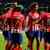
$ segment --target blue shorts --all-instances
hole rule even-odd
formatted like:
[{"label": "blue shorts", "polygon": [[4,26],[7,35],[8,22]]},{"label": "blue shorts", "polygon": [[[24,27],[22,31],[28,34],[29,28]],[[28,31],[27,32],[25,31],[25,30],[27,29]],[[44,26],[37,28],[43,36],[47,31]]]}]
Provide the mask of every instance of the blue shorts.
[{"label": "blue shorts", "polygon": [[32,37],[34,36],[38,37],[39,31],[32,31],[28,34]]},{"label": "blue shorts", "polygon": [[38,37],[39,31],[30,31],[32,32],[28,31],[27,30],[26,34],[28,38],[30,37],[34,38],[32,37]]},{"label": "blue shorts", "polygon": [[42,38],[44,38],[44,32],[40,31],[39,32],[40,36],[39,34],[40,40],[41,42]]},{"label": "blue shorts", "polygon": [[13,40],[11,32],[7,31],[3,31],[3,34],[6,40],[11,40],[12,41]]},{"label": "blue shorts", "polygon": [[13,43],[16,43],[21,44],[22,42],[22,35],[18,33],[14,33],[13,36]]}]

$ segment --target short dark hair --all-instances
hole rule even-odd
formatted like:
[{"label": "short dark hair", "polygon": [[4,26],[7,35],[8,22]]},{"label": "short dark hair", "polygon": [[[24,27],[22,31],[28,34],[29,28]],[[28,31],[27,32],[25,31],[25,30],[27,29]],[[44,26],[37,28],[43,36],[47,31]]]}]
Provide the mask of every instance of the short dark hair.
[{"label": "short dark hair", "polygon": [[13,11],[21,11],[21,8],[19,7],[15,7]]},{"label": "short dark hair", "polygon": [[38,6],[38,3],[34,3],[30,5],[30,10],[34,10],[33,9],[35,10],[37,4]]}]

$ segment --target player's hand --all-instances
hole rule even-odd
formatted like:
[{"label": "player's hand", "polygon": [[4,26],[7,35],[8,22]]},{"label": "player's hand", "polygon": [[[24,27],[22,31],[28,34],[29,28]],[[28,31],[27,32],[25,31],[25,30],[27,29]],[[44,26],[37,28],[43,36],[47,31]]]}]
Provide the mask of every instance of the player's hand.
[{"label": "player's hand", "polygon": [[3,33],[0,29],[0,35],[4,34]]}]

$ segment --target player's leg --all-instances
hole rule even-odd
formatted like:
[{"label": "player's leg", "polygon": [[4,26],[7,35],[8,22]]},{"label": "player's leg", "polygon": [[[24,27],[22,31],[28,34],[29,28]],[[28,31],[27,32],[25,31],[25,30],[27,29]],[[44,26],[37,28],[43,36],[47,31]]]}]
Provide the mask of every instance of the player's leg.
[{"label": "player's leg", "polygon": [[28,44],[28,48],[30,48],[30,50],[34,49],[33,48],[32,45],[33,47],[32,43],[33,45],[33,38],[31,36],[28,41],[29,41]]},{"label": "player's leg", "polygon": [[6,43],[5,50],[8,50],[8,46],[9,40],[8,39],[8,35],[7,31],[4,30],[3,33],[4,37],[6,41]]},{"label": "player's leg", "polygon": [[47,50],[47,40],[48,42],[47,38],[48,40],[47,36],[48,38],[47,33],[47,32],[44,32],[44,50]]},{"label": "player's leg", "polygon": [[33,50],[33,42],[35,37],[34,34],[36,32],[32,31],[29,33],[29,46],[30,50]]},{"label": "player's leg", "polygon": [[50,44],[50,32],[47,32],[47,49],[49,49],[50,47],[49,48]]},{"label": "player's leg", "polygon": [[50,50],[50,43],[49,45],[49,50]]},{"label": "player's leg", "polygon": [[39,31],[36,31],[35,35],[37,42],[37,50],[39,50],[39,41],[38,37]]},{"label": "player's leg", "polygon": [[22,48],[22,41],[23,39],[22,34],[19,34],[18,38],[19,40],[18,45],[19,43],[19,48]]},{"label": "player's leg", "polygon": [[28,40],[28,49],[30,44],[29,35],[29,31],[24,32],[26,33],[26,36]]},{"label": "player's leg", "polygon": [[11,41],[8,40],[6,46],[6,50],[10,50],[11,45]]},{"label": "player's leg", "polygon": [[39,35],[39,50],[41,45],[42,39],[42,31],[40,29],[39,33],[38,37]]},{"label": "player's leg", "polygon": [[12,43],[11,45],[11,41],[7,41],[6,48],[6,50],[10,50]]},{"label": "player's leg", "polygon": [[13,42],[10,48],[10,50],[14,50],[15,46],[14,42]]},{"label": "player's leg", "polygon": [[10,50],[14,50],[15,46],[16,48],[16,42],[15,44],[16,40],[15,42],[15,35],[17,34],[13,33],[12,34],[12,43],[11,41],[12,44],[10,48]]},{"label": "player's leg", "polygon": [[34,40],[33,36],[33,32],[30,32],[28,31],[27,30],[26,35],[28,39],[28,49],[32,50],[33,38]]},{"label": "player's leg", "polygon": [[47,42],[45,40],[44,45],[44,50],[47,50]]},{"label": "player's leg", "polygon": [[13,47],[17,49],[22,48],[21,46],[22,44],[22,34],[18,33],[15,33],[14,36],[14,46],[16,47]]},{"label": "player's leg", "polygon": [[10,50],[14,50],[13,49],[15,46],[14,38],[13,35],[15,34],[12,34],[11,42],[10,46]]},{"label": "player's leg", "polygon": [[40,31],[40,43],[42,40],[42,31]]},{"label": "player's leg", "polygon": [[10,31],[8,31],[7,35],[8,33],[7,37],[7,41],[8,41],[6,46],[8,50],[9,49],[10,50],[10,49],[12,45],[12,39],[13,41],[12,36],[12,35]]},{"label": "player's leg", "polygon": [[45,50],[49,50],[49,44],[47,42],[47,49]]},{"label": "player's leg", "polygon": [[47,43],[47,50],[50,50],[50,43]]}]

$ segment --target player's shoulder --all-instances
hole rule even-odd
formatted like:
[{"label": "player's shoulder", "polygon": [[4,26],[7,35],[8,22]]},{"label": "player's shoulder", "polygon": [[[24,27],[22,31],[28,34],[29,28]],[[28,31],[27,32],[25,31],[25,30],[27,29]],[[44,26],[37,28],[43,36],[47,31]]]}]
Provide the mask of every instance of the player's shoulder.
[{"label": "player's shoulder", "polygon": [[32,12],[34,13],[30,12],[29,11],[29,15],[34,16],[39,16],[39,13],[37,12]]},{"label": "player's shoulder", "polygon": [[48,15],[48,13],[46,12],[41,12],[41,16],[43,16],[43,17]]},{"label": "player's shoulder", "polygon": [[39,16],[39,13],[37,12],[35,12],[31,15],[35,16]]},{"label": "player's shoulder", "polygon": [[20,12],[20,17],[24,17],[25,16],[21,13]]},{"label": "player's shoulder", "polygon": [[20,14],[20,13],[16,11],[16,12],[13,13],[13,16],[19,16]]},{"label": "player's shoulder", "polygon": [[28,16],[32,16],[32,13],[30,12],[29,11]]},{"label": "player's shoulder", "polygon": [[24,14],[20,13],[19,17],[21,18],[19,19],[25,19],[25,18]]},{"label": "player's shoulder", "polygon": [[32,18],[36,18],[36,19],[40,17],[40,14],[38,12],[34,12],[33,14],[32,12]]},{"label": "player's shoulder", "polygon": [[22,18],[23,20],[24,16],[21,12],[14,12],[13,15],[14,16],[18,17],[20,20]]}]

